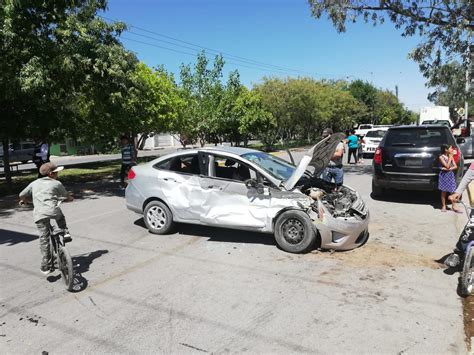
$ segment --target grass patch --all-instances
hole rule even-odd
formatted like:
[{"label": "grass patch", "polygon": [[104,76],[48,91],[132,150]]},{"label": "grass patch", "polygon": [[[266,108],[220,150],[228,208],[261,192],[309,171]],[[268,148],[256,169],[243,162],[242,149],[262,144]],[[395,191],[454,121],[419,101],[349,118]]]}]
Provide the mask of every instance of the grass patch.
[{"label": "grass patch", "polygon": [[[120,172],[121,164],[120,160],[113,161],[97,162],[67,166],[64,170],[59,173],[59,181],[66,185],[89,182],[94,181],[98,181],[107,178],[116,177],[118,178]],[[12,194],[18,194],[31,182],[37,179],[37,174],[36,169],[29,171],[20,171],[19,175],[12,176],[12,188],[9,192],[7,189],[6,183],[4,179],[0,180],[0,197]],[[139,163],[146,162],[156,158],[154,157],[146,157],[139,159]]]}]

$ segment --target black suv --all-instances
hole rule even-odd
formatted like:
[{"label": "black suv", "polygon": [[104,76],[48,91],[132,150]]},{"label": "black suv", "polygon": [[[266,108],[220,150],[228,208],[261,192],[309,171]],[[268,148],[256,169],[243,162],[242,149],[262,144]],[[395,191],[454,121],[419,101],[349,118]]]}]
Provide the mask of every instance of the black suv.
[{"label": "black suv", "polygon": [[455,147],[459,155],[458,169],[456,173],[458,182],[463,174],[463,157],[449,128],[444,126],[419,125],[421,126],[402,126],[390,128],[385,135],[375,153],[373,161],[374,172],[372,182],[372,192],[374,196],[382,195],[385,189],[414,190],[438,190],[438,176],[440,169],[439,163],[440,147],[444,143]]}]

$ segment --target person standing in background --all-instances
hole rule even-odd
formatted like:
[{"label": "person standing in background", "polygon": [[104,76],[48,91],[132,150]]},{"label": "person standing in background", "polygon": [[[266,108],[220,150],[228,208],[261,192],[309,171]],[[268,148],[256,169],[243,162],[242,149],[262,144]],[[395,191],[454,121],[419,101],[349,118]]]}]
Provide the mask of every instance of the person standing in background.
[{"label": "person standing in background", "polygon": [[358,136],[358,149],[357,153],[358,161],[359,164],[363,164],[364,162],[363,158],[364,156],[363,150],[363,146],[362,146],[364,142],[363,137],[364,136]]},{"label": "person standing in background", "polygon": [[[343,169],[343,162],[342,162],[344,151],[344,143],[340,142],[337,146],[335,151],[329,162],[327,167],[323,171],[321,176],[323,180],[329,184],[332,184],[334,180],[335,187],[334,190],[338,190],[342,186],[344,174]],[[323,129],[322,138],[325,138],[333,134],[333,130],[330,128]]]},{"label": "person standing in background", "polygon": [[128,172],[132,166],[136,165],[136,153],[134,148],[132,144],[131,145],[128,136],[122,136],[121,141],[122,149],[121,147],[122,159],[121,170],[120,175],[121,187],[124,188],[126,187],[125,181],[125,177]]},{"label": "person standing in background", "polygon": [[43,139],[36,139],[35,142],[35,146],[33,156],[33,162],[36,166],[38,170],[38,178],[42,178],[43,176],[40,172],[40,167],[44,164],[50,162],[49,144]]},{"label": "person standing in background", "polygon": [[354,163],[355,165],[358,161],[357,153],[359,144],[359,140],[357,136],[355,134],[355,130],[351,130],[350,133],[347,138],[346,137],[349,150],[347,163],[350,164],[351,158],[351,156],[354,156]]}]

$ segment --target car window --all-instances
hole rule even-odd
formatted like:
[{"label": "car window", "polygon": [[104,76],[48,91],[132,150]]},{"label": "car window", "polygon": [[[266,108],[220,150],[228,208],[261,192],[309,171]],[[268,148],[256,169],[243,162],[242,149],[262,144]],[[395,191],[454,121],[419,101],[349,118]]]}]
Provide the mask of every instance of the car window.
[{"label": "car window", "polygon": [[384,137],[386,131],[382,130],[379,130],[375,131],[371,131],[367,132],[366,137],[379,138],[383,138],[383,135]]},{"label": "car window", "polygon": [[292,165],[284,160],[269,154],[262,152],[252,152],[241,155],[242,157],[258,165],[268,173],[274,177],[279,180],[285,181],[289,179],[295,170],[295,166]]},{"label": "car window", "polygon": [[232,180],[236,181],[243,182],[249,179],[253,179],[258,180],[259,174],[251,167],[250,167],[239,160],[223,156],[216,155],[212,154],[209,162],[214,166],[210,170],[210,176],[213,177]]},{"label": "car window", "polygon": [[369,129],[373,128],[372,125],[361,125],[360,124],[359,129]]},{"label": "car window", "polygon": [[183,173],[199,175],[200,173],[199,165],[199,161],[197,153],[195,154],[177,156],[167,159],[156,164],[153,167],[157,169],[173,171],[179,173]]},{"label": "car window", "polygon": [[422,122],[423,125],[437,125],[450,126],[450,122],[446,120],[427,120]]},{"label": "car window", "polygon": [[397,129],[388,131],[385,143],[386,147],[395,146],[424,147],[438,147],[442,144],[455,144],[447,129],[432,127],[434,128],[424,128],[402,129]]}]

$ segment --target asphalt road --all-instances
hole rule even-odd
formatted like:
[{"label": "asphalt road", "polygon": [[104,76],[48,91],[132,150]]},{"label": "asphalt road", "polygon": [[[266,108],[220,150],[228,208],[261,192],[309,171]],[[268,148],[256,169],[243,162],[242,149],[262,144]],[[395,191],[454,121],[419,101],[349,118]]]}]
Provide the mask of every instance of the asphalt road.
[{"label": "asphalt road", "polygon": [[84,190],[81,198],[62,206],[74,239],[68,246],[74,258],[78,285],[75,293],[65,291],[60,279],[55,276],[44,277],[39,273],[40,259],[39,247],[30,209],[0,209],[0,283],[0,352],[5,353],[112,353],[228,353],[317,353],[466,354],[461,300],[456,293],[458,274],[448,275],[436,260],[450,252],[465,221],[465,216],[452,213],[442,214],[436,207],[439,196],[420,193],[398,193],[382,201],[370,198],[370,167],[346,167],[345,183],[357,189],[363,196],[371,211],[370,238],[366,245],[356,250],[336,253],[314,251],[305,255],[294,255],[278,250],[271,235],[185,225],[180,225],[177,234],[162,236],[148,234],[139,216],[125,209],[123,193],[115,189],[99,192]]}]

